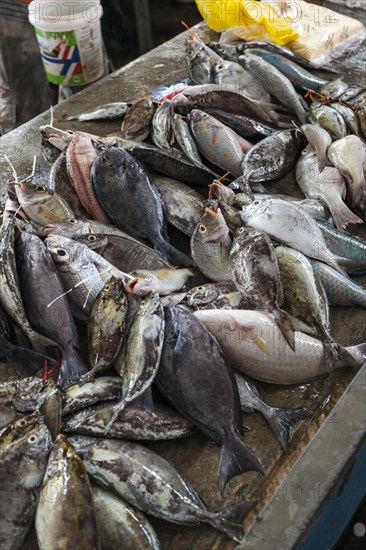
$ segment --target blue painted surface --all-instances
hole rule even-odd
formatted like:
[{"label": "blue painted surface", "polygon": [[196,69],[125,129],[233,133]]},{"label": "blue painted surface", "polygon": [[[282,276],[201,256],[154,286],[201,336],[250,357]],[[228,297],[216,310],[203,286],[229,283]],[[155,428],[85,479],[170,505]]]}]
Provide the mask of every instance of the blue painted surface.
[{"label": "blue painted surface", "polygon": [[348,526],[353,516],[357,510],[366,494],[366,438],[365,438],[352,461],[345,470],[342,477],[323,503],[319,512],[319,517],[315,525],[300,538],[294,548],[296,550],[325,550],[334,548]]}]

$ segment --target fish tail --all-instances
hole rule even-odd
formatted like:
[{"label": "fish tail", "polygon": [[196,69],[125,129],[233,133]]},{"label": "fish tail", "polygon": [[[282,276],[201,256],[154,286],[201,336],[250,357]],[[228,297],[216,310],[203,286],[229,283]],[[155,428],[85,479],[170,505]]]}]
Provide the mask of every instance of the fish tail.
[{"label": "fish tail", "polygon": [[207,520],[214,528],[224,533],[237,542],[241,542],[244,536],[243,519],[253,504],[253,503],[243,500],[223,508],[212,514],[212,520],[211,518]]},{"label": "fish tail", "polygon": [[280,309],[278,309],[273,311],[274,316],[275,320],[283,335],[286,340],[293,351],[295,351],[295,335],[294,318],[292,317],[286,312]]},{"label": "fish tail", "polygon": [[187,255],[178,250],[166,241],[164,241],[155,246],[155,250],[161,254],[168,262],[174,266],[185,267],[194,267],[195,264],[193,262]]},{"label": "fish tail", "polygon": [[62,389],[66,388],[74,383],[84,376],[88,371],[86,366],[80,357],[77,351],[72,347],[71,347],[66,350],[62,350],[62,361],[58,378],[58,384]]},{"label": "fish tail", "polygon": [[286,450],[288,445],[290,433],[293,426],[302,419],[313,416],[312,414],[307,408],[284,408],[268,407],[263,413],[270,427],[280,443],[283,449]]},{"label": "fish tail", "polygon": [[339,230],[346,229],[348,224],[358,224],[363,223],[360,217],[351,211],[342,201],[338,201],[336,207],[337,208],[330,208],[334,223]]},{"label": "fish tail", "polygon": [[223,495],[227,483],[233,478],[247,471],[257,471],[263,474],[265,473],[264,468],[260,462],[244,443],[238,434],[232,432],[231,437],[227,437],[221,449],[220,463],[219,468],[219,485],[220,493]]}]

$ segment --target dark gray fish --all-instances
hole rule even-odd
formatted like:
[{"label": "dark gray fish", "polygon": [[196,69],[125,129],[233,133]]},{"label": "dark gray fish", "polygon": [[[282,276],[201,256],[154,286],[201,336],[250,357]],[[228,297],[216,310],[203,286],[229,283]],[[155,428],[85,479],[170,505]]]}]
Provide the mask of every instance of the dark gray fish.
[{"label": "dark gray fish", "polygon": [[169,261],[174,265],[191,266],[192,262],[189,258],[169,244],[166,226],[166,219],[160,195],[154,183],[144,167],[141,163],[125,151],[112,147],[105,150],[102,156],[95,161],[92,171],[93,188],[103,209],[107,212],[108,216],[115,225],[133,236],[148,242]]},{"label": "dark gray fish", "polygon": [[35,331],[31,326],[27,317],[19,288],[19,284],[17,270],[14,247],[15,245],[15,218],[11,217],[4,221],[0,230],[0,303],[6,312],[22,329],[26,334],[33,346],[37,351],[42,353],[50,346],[54,346],[55,343]]},{"label": "dark gray fish", "polygon": [[297,159],[305,143],[301,133],[296,129],[290,129],[277,132],[259,142],[248,152],[243,160],[243,178],[246,182],[251,183],[266,181],[272,181],[281,177],[289,173],[295,165]]},{"label": "dark gray fish", "polygon": [[259,461],[245,445],[241,438],[243,431],[237,387],[231,369],[227,366],[217,342],[191,312],[179,306],[165,307],[165,337],[160,367],[155,382],[163,395],[176,409],[193,423],[211,440],[221,447],[221,453],[219,471],[219,487],[222,494],[229,480],[248,470],[265,471]]},{"label": "dark gray fish", "polygon": [[93,234],[80,236],[76,240],[81,243],[86,245],[99,254],[118,269],[124,272],[130,273],[135,270],[144,268],[149,269],[161,269],[170,267],[170,264],[151,248],[136,240],[127,235],[124,237],[119,235]]},{"label": "dark gray fish", "polygon": [[243,412],[250,413],[256,411],[260,412],[264,417],[284,450],[287,450],[291,430],[297,422],[312,415],[306,408],[291,408],[273,407],[264,402],[261,398],[257,387],[254,381],[248,377],[236,371],[235,376],[238,388],[241,405]]},{"label": "dark gray fish", "polygon": [[13,368],[16,374],[23,377],[32,376],[39,372],[44,366],[46,359],[51,369],[56,365],[56,361],[50,357],[24,347],[16,345],[12,342],[0,331],[0,358],[7,363]]},{"label": "dark gray fish", "polygon": [[97,484],[105,488],[111,489],[137,509],[156,517],[161,518],[179,525],[197,525],[201,523],[207,523],[239,542],[243,538],[242,518],[238,519],[248,507],[248,503],[244,501],[215,512],[208,511],[204,503],[190,484],[185,481],[171,464],[151,450],[137,443],[107,439],[99,439],[81,436],[71,436],[70,441],[83,460],[88,473]]},{"label": "dark gray fish", "polygon": [[156,109],[156,104],[151,97],[143,97],[143,98],[136,100],[128,110],[124,118],[121,129],[123,139],[131,139],[137,141],[142,141],[149,136],[153,117]]},{"label": "dark gray fish", "polygon": [[295,324],[289,314],[281,309],[283,298],[283,293],[278,264],[273,246],[266,233],[247,227],[242,227],[236,232],[230,254],[229,262],[233,281],[240,292],[254,303],[273,313],[276,322],[289,345],[294,350],[295,348]]},{"label": "dark gray fish", "polygon": [[18,238],[16,246],[18,271],[23,300],[28,317],[33,327],[42,334],[58,343],[62,354],[62,362],[57,383],[62,387],[66,387],[80,378],[88,369],[80,357],[78,351],[79,345],[76,327],[70,311],[66,296],[62,296],[65,292],[50,253],[38,237],[27,233],[22,233]]},{"label": "dark gray fish", "polygon": [[0,511],[0,546],[2,550],[17,550],[23,548],[26,537],[30,530],[36,511],[43,478],[47,463],[47,457],[52,442],[49,430],[43,423],[39,423],[36,427],[9,445],[0,455],[0,484],[1,488]]},{"label": "dark gray fish", "polygon": [[206,186],[212,181],[212,176],[217,177],[217,174],[207,167],[203,165],[198,166],[190,161],[187,157],[185,153],[172,148],[170,150],[160,149],[149,143],[140,143],[128,142],[123,148],[130,153],[148,167],[159,174],[178,179],[185,183]]},{"label": "dark gray fish", "polygon": [[64,435],[60,434],[53,445],[44,479],[36,514],[35,525],[39,550],[61,550],[71,547],[77,540],[77,548],[81,550],[100,550],[99,546],[91,485],[84,464]]},{"label": "dark gray fish", "polygon": [[277,129],[272,128],[261,123],[246,116],[237,114],[230,113],[224,110],[207,108],[205,111],[235,131],[239,135],[245,138],[262,138],[273,134]]},{"label": "dark gray fish", "polygon": [[190,237],[191,237],[197,224],[200,220],[201,216],[201,211],[203,207],[203,197],[192,188],[175,179],[162,176],[153,176],[153,179],[162,197],[168,222]]},{"label": "dark gray fish", "polygon": [[152,122],[152,129],[151,138],[154,144],[158,147],[169,150],[171,147],[173,136],[172,122],[174,114],[173,106],[170,100],[165,99],[157,108],[154,115]]},{"label": "dark gray fish", "polygon": [[156,533],[146,518],[143,513],[133,508],[129,505],[121,498],[114,493],[110,492],[95,485],[92,485],[93,497],[98,534],[101,546],[101,550],[109,550],[120,547],[123,543],[123,550],[160,550],[160,545]]},{"label": "dark gray fish", "polygon": [[[111,424],[115,411],[115,403],[101,403],[83,409],[74,414],[64,418],[62,429],[66,433],[122,439],[139,440],[168,440],[188,436],[196,431],[195,427],[187,420],[171,408],[159,403],[154,403],[154,411],[132,403],[128,403]],[[108,432],[105,431],[109,425]]]}]

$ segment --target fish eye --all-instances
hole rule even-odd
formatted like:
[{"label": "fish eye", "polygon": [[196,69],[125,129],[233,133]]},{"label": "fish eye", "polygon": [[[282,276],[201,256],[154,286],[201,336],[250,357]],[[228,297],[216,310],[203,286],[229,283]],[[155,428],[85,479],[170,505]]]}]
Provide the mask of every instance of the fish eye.
[{"label": "fish eye", "polygon": [[197,286],[197,290],[202,291],[204,290],[204,287],[203,286],[199,286],[198,288]]},{"label": "fish eye", "polygon": [[145,300],[142,300],[140,305],[143,306],[146,304]]},{"label": "fish eye", "polygon": [[245,228],[243,227],[241,227],[238,232],[238,234],[242,234],[245,230]]},{"label": "fish eye", "polygon": [[97,241],[96,240],[96,236],[94,235],[89,235],[88,237],[88,241],[91,242]]},{"label": "fish eye", "polygon": [[67,221],[71,224],[77,224],[78,222],[78,220],[72,218]]},{"label": "fish eye", "polygon": [[26,421],[25,420],[21,420],[19,423],[20,426],[25,426],[26,425]]},{"label": "fish eye", "polygon": [[66,250],[62,249],[57,249],[56,251],[57,255],[61,257],[65,257],[69,255],[68,254]]},{"label": "fish eye", "polygon": [[206,233],[207,229],[205,225],[201,224],[200,225],[198,228],[198,232],[201,234],[202,234]]},{"label": "fish eye", "polygon": [[255,206],[260,204],[260,201],[259,200],[255,200],[252,204]]},{"label": "fish eye", "polygon": [[29,443],[35,443],[37,438],[35,437],[37,436],[33,435],[29,437],[28,440]]},{"label": "fish eye", "polygon": [[106,284],[104,288],[104,290],[108,292],[111,288],[110,284]]},{"label": "fish eye", "polygon": [[40,193],[44,193],[46,190],[46,188],[45,187],[41,185],[37,185],[36,190],[36,191]]}]

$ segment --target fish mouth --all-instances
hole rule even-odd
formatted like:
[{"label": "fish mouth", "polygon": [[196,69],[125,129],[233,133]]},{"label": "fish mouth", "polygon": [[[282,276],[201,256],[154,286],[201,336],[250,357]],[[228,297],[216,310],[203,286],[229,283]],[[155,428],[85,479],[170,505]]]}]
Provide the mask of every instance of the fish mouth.
[{"label": "fish mouth", "polygon": [[48,237],[48,236],[53,235],[54,235],[55,227],[53,224],[46,224],[48,225],[44,226],[43,231],[44,235]]},{"label": "fish mouth", "polygon": [[139,281],[139,278],[135,277],[135,278],[129,280],[127,284],[125,286],[126,291],[132,295],[134,294],[134,290]]}]

